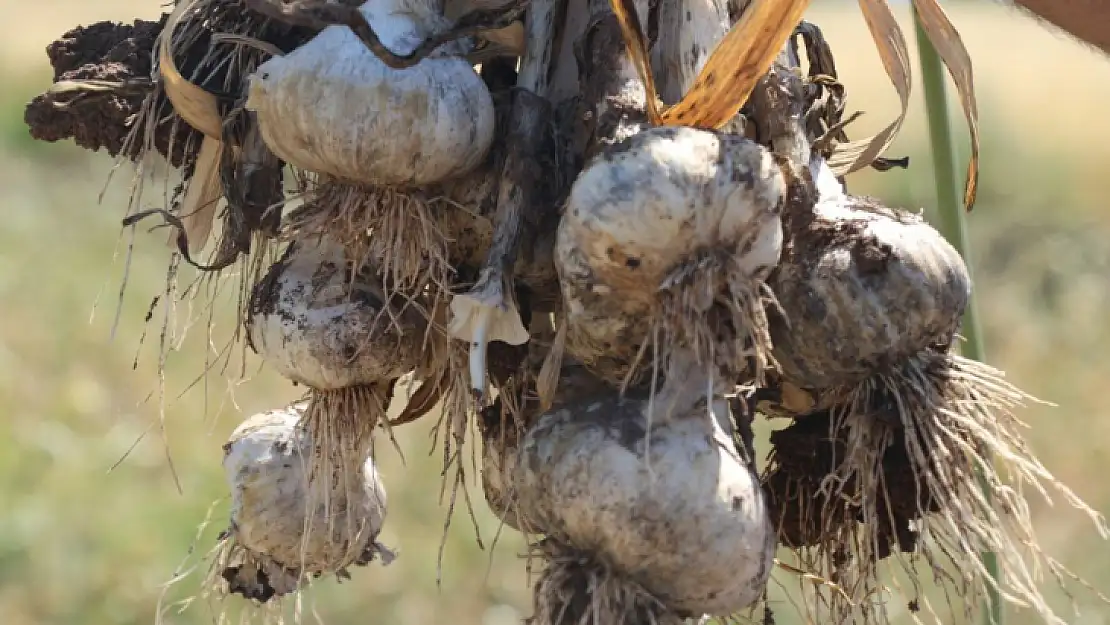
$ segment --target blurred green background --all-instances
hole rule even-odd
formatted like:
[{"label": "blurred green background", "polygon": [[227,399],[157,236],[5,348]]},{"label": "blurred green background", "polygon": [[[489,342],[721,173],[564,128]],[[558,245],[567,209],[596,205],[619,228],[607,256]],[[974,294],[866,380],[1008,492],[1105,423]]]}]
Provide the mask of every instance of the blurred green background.
[{"label": "blurred green background", "polygon": [[[193,384],[222,345],[206,344],[202,325],[181,336],[190,311],[181,304],[164,381],[156,375],[163,306],[144,324],[152,299],[162,292],[169,253],[163,232],[135,234],[126,293],[119,298],[130,236],[119,229],[132,173],[124,166],[105,189],[112,160],[65,145],[31,142],[22,121],[23,104],[50,82],[44,46],[70,27],[103,19],[127,20],[159,14],[155,0],[55,0],[26,4],[4,0],[5,34],[0,39],[0,204],[0,403],[7,408],[0,422],[0,622],[4,625],[147,625],[155,619],[162,586],[188,557],[201,522],[224,492],[220,446],[240,416],[284,404],[298,392],[248,358],[244,383],[236,367]],[[980,3],[946,3],[974,59],[984,134],[982,191],[970,224],[988,358],[1025,389],[1058,407],[1033,407],[1021,414],[1032,426],[1029,436],[1044,464],[1099,510],[1110,510],[1109,412],[1102,387],[1110,378],[1110,326],[1104,312],[1110,304],[1110,129],[1103,112],[1110,97],[1110,62],[1002,6]],[[356,571],[350,583],[324,582],[304,600],[305,615],[339,625],[381,623],[509,624],[531,611],[522,542],[507,530],[492,547],[498,527],[474,487],[482,548],[465,513],[457,513],[444,551],[442,583],[437,586],[437,556],[446,514],[439,500],[439,454],[431,454],[430,423],[418,423],[400,432],[405,461],[386,445],[380,454],[391,503],[383,541],[402,552],[395,564]],[[817,2],[810,15],[831,41],[852,109],[867,112],[850,130],[854,138],[881,128],[897,113],[897,103],[854,2]],[[888,156],[912,156],[911,170],[855,175],[850,191],[870,193],[907,208],[932,207],[934,198],[919,86],[907,126]],[[1042,545],[1102,590],[1110,588],[1110,551],[1086,520],[1066,508],[1034,502]],[[167,611],[163,622],[184,625],[216,620],[222,606],[198,601],[183,612]],[[1068,622],[1091,625],[1110,622],[1110,609],[1080,590],[1081,619]],[[213,508],[213,523],[196,543],[192,563],[210,547],[226,516],[226,501]],[[194,594],[200,581],[194,573],[170,591],[167,602]],[[226,337],[234,322],[226,306],[216,314],[217,336]],[[776,600],[779,624],[795,622],[787,604]],[[967,149],[961,114],[953,108],[960,145]],[[1012,610],[1009,623],[1033,623],[1032,617]],[[908,12],[898,11],[907,36],[912,37]],[[118,301],[122,306],[117,333],[111,336]]]}]

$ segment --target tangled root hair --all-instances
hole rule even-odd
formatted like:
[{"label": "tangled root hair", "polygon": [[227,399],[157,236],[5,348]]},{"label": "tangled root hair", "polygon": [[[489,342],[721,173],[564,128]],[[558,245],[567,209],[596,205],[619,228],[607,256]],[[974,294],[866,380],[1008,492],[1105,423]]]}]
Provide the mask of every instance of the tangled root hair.
[{"label": "tangled root hair", "polygon": [[[382,384],[351,387],[335,390],[313,390],[303,419],[299,425],[313,443],[314,456],[308,460],[307,478],[311,484],[319,479],[337,479],[345,472],[347,467],[357,467],[370,455],[373,431],[378,425],[389,426],[389,421],[384,417],[391,401],[394,382],[387,382]],[[326,495],[330,490],[326,488],[322,492]]]},{"label": "tangled root hair", "polygon": [[910,607],[928,612],[940,622],[948,622],[958,611],[969,617],[995,589],[995,582],[980,554],[996,553],[1002,581],[997,590],[1006,601],[1034,610],[1045,622],[1064,625],[1039,591],[1041,571],[1046,570],[1061,584],[1078,578],[1039,548],[1025,492],[1031,488],[1047,497],[1049,487],[1092,519],[1104,537],[1109,533],[1104,519],[1057,479],[1037,460],[1019,432],[1025,426],[1012,411],[1033,398],[1004,380],[1000,370],[951,354],[925,352],[856,386],[832,389],[832,409],[797,418],[793,425],[772,435],[773,450],[764,483],[776,511],[782,543],[796,551],[802,565],[848,590],[844,596],[830,595],[829,608],[832,619],[887,620],[883,608],[857,610],[882,589],[877,575],[880,561],[895,561],[912,580],[919,579],[918,564],[923,561],[944,593],[948,615],[942,617],[924,598],[916,581],[912,582]]},{"label": "tangled root hair", "polygon": [[348,250],[349,257],[360,263],[370,262],[379,269],[391,292],[398,292],[414,297],[428,288],[440,293],[448,292],[454,271],[449,260],[448,239],[440,229],[430,202],[420,191],[350,184],[321,177],[307,197],[304,205],[291,215],[286,230],[292,236],[327,233]]},{"label": "tangled root hair", "polygon": [[660,601],[638,584],[617,574],[609,567],[587,554],[579,553],[549,537],[532,548],[546,563],[534,586],[534,615],[526,621],[530,625],[682,625],[684,618],[670,610]]},{"label": "tangled root hair", "polygon": [[734,253],[708,254],[674,269],[659,287],[659,309],[654,326],[662,336],[661,355],[665,363],[675,348],[690,350],[698,363],[713,363],[731,381],[741,375],[758,385],[763,382],[764,372],[774,361],[771,355],[771,339],[766,307],[775,305],[775,295],[762,279],[738,261]]}]

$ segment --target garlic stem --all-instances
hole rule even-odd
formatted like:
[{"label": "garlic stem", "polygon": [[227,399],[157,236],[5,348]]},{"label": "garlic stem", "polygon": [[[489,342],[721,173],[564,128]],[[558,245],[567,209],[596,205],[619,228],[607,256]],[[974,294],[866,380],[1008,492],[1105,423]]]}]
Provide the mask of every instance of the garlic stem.
[{"label": "garlic stem", "polygon": [[487,356],[490,329],[493,323],[494,309],[488,305],[480,304],[474,312],[476,324],[474,333],[469,352],[469,367],[472,392],[480,407],[485,404]]}]

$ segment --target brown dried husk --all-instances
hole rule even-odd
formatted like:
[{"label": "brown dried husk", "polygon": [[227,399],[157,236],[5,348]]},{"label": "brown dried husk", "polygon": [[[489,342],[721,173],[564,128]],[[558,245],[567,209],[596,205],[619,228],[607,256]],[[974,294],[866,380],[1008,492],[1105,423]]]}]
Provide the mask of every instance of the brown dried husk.
[{"label": "brown dried husk", "polygon": [[[847,594],[831,593],[824,598],[826,608],[814,618],[836,622],[887,622],[888,614],[876,597],[885,591],[879,570],[907,576],[913,586],[899,589],[912,607],[941,623],[972,615],[986,600],[995,582],[980,556],[987,551],[997,555],[1003,599],[1034,611],[1047,622],[1064,625],[1043,596],[1041,576],[1046,569],[1062,586],[1075,575],[1039,548],[1026,491],[1035,490],[1046,496],[1050,489],[1093,520],[1103,537],[1109,532],[1103,518],[1049,472],[1034,455],[1019,431],[1026,427],[1012,412],[1033,398],[1005,380],[1001,371],[950,353],[925,351],[858,384],[828,389],[819,394],[814,404],[828,408],[798,417],[794,425],[772,434],[773,449],[763,481],[773,503],[782,543],[794,550],[801,566],[817,576],[834,581]],[[927,569],[943,593],[945,604],[931,604],[921,583]]]}]

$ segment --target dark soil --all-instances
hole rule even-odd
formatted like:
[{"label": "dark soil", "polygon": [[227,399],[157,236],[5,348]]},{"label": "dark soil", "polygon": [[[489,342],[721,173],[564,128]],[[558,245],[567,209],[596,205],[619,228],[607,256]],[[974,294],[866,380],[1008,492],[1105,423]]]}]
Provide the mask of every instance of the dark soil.
[{"label": "dark soil", "polygon": [[[94,151],[104,150],[113,157],[118,156],[127,148],[127,157],[133,160],[141,155],[142,141],[135,141],[132,146],[125,146],[132,119],[137,115],[150,88],[83,94],[67,93],[57,94],[45,93],[35,97],[25,109],[25,121],[34,139],[51,142],[72,138],[79,147]],[[47,54],[54,69],[54,81],[100,80],[113,82],[149,80],[152,69],[152,49],[165,21],[164,15],[160,22],[137,20],[131,25],[102,22],[71,30],[47,47]],[[199,134],[184,124],[174,124],[168,101],[160,102],[159,117],[165,119],[155,130],[155,146],[159,153],[168,158],[174,166],[182,166],[187,151],[199,142]]]},{"label": "dark soil", "polygon": [[[787,202],[786,235],[784,261],[800,264],[818,262],[828,250],[839,247],[848,248],[854,260],[861,264],[863,272],[881,272],[893,257],[893,249],[887,244],[883,244],[876,237],[864,235],[866,223],[862,220],[832,220],[817,218],[812,213],[812,204],[806,205],[804,201]],[[848,203],[852,209],[868,212],[883,212],[893,215],[897,214],[873,199],[863,196],[849,196]]]},{"label": "dark soil", "polygon": [[[816,546],[830,548],[838,533],[862,520],[863,512],[859,506],[845,499],[858,499],[859,491],[855,484],[848,484],[843,491],[846,496],[833,502],[818,493],[822,481],[836,470],[836,464],[843,461],[846,447],[844,431],[830,431],[831,417],[827,410],[796,419],[790,426],[772,433],[772,468],[765,477],[764,484],[782,545],[795,549]],[[878,526],[860,527],[868,540],[877,541],[879,559],[889,557],[895,548],[911,553],[916,547],[917,533],[910,528],[910,522],[920,518],[919,511],[934,512],[939,507],[921,488],[914,474],[915,469],[907,453],[905,444],[895,443],[888,447],[881,461],[882,483],[881,492],[867,494],[875,498]],[[897,428],[893,440],[904,440],[904,430]],[[885,422],[875,427],[891,427]]]},{"label": "dark soil", "polygon": [[[142,154],[143,140],[125,146],[126,138],[145,98],[151,91],[152,61],[155,42],[168,16],[164,14],[159,21],[136,20],[131,24],[101,22],[72,29],[47,47],[46,52],[54,71],[53,80],[101,80],[114,82],[129,81],[129,87],[109,92],[42,94],[34,98],[25,109],[25,121],[34,139],[50,142],[73,139],[78,146],[93,151],[103,150],[114,156],[123,155],[134,161]],[[237,2],[213,3],[207,19],[210,28],[176,59],[183,75],[191,75],[212,46],[210,32],[249,34],[289,52],[312,36],[311,31],[271,23],[248,11]],[[199,145],[199,133],[177,118],[167,100],[159,98],[156,119],[160,120],[154,131],[154,148],[176,167],[186,166]],[[202,86],[224,96],[229,109],[238,93],[225,93],[229,85],[238,85],[243,79],[235,68],[215,72]],[[254,51],[250,56],[260,58]]]},{"label": "dark soil", "polygon": [[[292,257],[296,250],[296,243],[288,246],[279,260],[274,263],[252,287],[245,316],[241,321],[246,329],[245,336],[248,345],[255,353],[259,353],[251,340],[250,326],[255,317],[272,315],[279,310],[278,303],[280,299],[280,279],[291,262]],[[289,318],[286,322],[295,323],[295,319]]]},{"label": "dark soil", "polygon": [[130,25],[108,22],[101,22],[72,29],[46,47],[46,52],[54,71],[54,82],[63,79],[66,74],[90,65],[113,63],[131,68],[140,76],[149,76],[151,69],[150,51],[158,34],[164,26],[166,15],[159,21],[136,20]]}]

